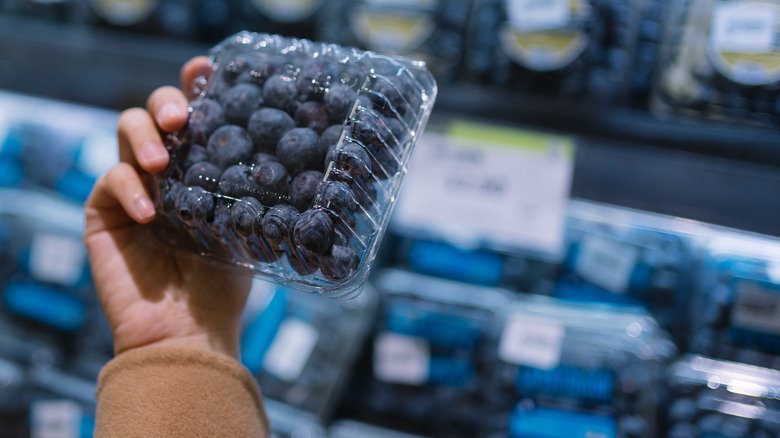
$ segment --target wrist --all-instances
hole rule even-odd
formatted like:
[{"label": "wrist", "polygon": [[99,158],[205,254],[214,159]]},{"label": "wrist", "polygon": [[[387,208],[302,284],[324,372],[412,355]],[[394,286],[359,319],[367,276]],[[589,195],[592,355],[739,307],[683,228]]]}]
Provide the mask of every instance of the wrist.
[{"label": "wrist", "polygon": [[115,346],[115,355],[119,355],[127,351],[154,348],[183,348],[194,349],[218,353],[239,360],[239,336],[237,332],[233,333],[217,333],[213,332],[209,333],[197,333],[167,336],[141,344],[130,344],[117,342]]}]

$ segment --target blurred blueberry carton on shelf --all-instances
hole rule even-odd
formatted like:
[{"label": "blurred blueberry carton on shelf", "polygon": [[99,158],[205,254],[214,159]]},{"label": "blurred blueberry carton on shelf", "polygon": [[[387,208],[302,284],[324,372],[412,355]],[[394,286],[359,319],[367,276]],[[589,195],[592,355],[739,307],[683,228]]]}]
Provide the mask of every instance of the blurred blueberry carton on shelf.
[{"label": "blurred blueberry carton on shelf", "polygon": [[377,299],[373,291],[369,290],[346,306],[340,302],[282,287],[260,280],[255,280],[245,312],[241,345],[242,362],[258,381],[265,397],[309,413],[322,423],[329,420],[342,393],[352,367],[369,332],[377,306]]},{"label": "blurred blueberry carton on shelf", "polygon": [[690,309],[689,350],[693,353],[716,358],[774,368],[780,368],[780,331],[778,307],[780,303],[780,241],[773,237],[756,235],[734,230],[713,228],[713,233],[708,238],[704,251],[704,258]]},{"label": "blurred blueberry carton on shelf", "polygon": [[154,198],[158,212],[155,233],[165,245],[284,285],[346,301],[360,294],[377,251],[406,172],[411,152],[429,117],[436,95],[436,84],[423,62],[275,35],[240,32],[210,50],[210,74],[197,80],[199,93],[191,104],[188,126],[166,139],[171,155],[170,167],[158,176]]},{"label": "blurred blueberry carton on shelf", "polygon": [[342,419],[334,422],[329,426],[327,437],[330,438],[422,438],[421,436],[409,434],[395,430],[383,428],[378,426],[352,420]]},{"label": "blurred blueberry carton on shelf", "polygon": [[[4,327],[0,341],[4,354],[9,354],[16,360],[36,365],[59,365],[71,359],[102,313],[91,279],[86,249],[82,242],[83,211],[80,205],[48,192],[1,189],[0,194],[0,216],[12,237],[3,251],[7,254],[11,269],[0,283],[0,324]],[[91,343],[82,349],[92,352],[100,348],[98,344]],[[102,326],[96,329],[104,332],[108,327]]]},{"label": "blurred blueberry carton on shelf", "polygon": [[381,0],[338,0],[330,3],[323,11],[323,18],[317,38],[321,40],[349,46],[353,46],[384,53],[392,53],[423,60],[427,62],[431,71],[438,81],[445,83],[457,79],[462,65],[465,34],[472,0],[409,0],[392,2]]},{"label": "blurred blueberry carton on shelf", "polygon": [[652,98],[652,110],[661,117],[680,117],[688,119],[706,119],[721,122],[729,122],[774,128],[780,118],[780,40],[776,37],[780,29],[775,17],[780,9],[780,3],[775,1],[731,0],[686,0],[670,3],[671,9],[666,27],[661,59],[665,60],[658,72]]},{"label": "blurred blueberry carton on shelf", "polygon": [[668,19],[667,14],[670,8],[671,0],[643,0],[640,12],[640,22],[636,38],[637,38],[631,76],[629,104],[644,109],[648,107],[656,72],[660,65],[659,58]]},{"label": "blurred blueberry carton on shelf", "polygon": [[687,319],[688,306],[695,281],[695,268],[698,256],[698,242],[701,225],[693,221],[602,204],[573,200],[568,207],[566,232],[567,249],[553,293],[555,297],[568,300],[610,303],[616,306],[641,306],[651,311],[664,328],[681,338]]},{"label": "blurred blueberry carton on shelf", "polygon": [[366,349],[344,399],[342,411],[345,417],[380,426],[423,435],[446,436],[477,436],[493,396],[488,385],[494,364],[488,359],[495,348],[498,311],[509,301],[508,292],[435,278],[396,269],[383,269],[371,281],[379,291],[381,303],[372,338]]},{"label": "blurred blueberry carton on shelf", "polygon": [[327,434],[320,418],[311,413],[266,397],[263,404],[271,426],[271,438],[326,438]]},{"label": "blurred blueberry carton on shelf", "polygon": [[60,0],[56,1],[24,0],[0,0],[0,13],[11,15],[22,15],[59,22],[68,23],[73,21],[77,13],[79,0]]},{"label": "blurred blueberry carton on shelf", "polygon": [[545,437],[555,438],[574,437],[655,437],[657,408],[663,385],[662,373],[667,363],[676,353],[676,347],[651,316],[640,309],[619,309],[595,303],[576,304],[539,296],[518,300],[504,311],[493,382],[494,414],[483,423],[485,428],[480,436],[508,436],[517,438],[539,436],[538,431],[543,430]]},{"label": "blurred blueberry carton on shelf", "polygon": [[467,38],[466,67],[472,80],[538,95],[571,98],[587,97],[592,100],[611,102],[626,100],[630,90],[634,56],[644,0],[569,1],[561,0],[538,2],[530,0],[478,0],[471,15]]},{"label": "blurred blueberry carton on shelf", "polygon": [[[269,33],[312,40],[317,38],[317,31],[323,22],[322,18],[326,15],[327,11],[335,7],[335,1],[328,2],[321,0],[233,0],[236,10],[240,12],[238,20],[240,28]],[[328,40],[328,42],[339,43],[336,41]]]},{"label": "blurred blueberry carton on shelf", "polygon": [[669,438],[687,437],[758,438],[773,438],[780,435],[780,403],[777,398],[780,385],[780,372],[775,369],[764,368],[735,362],[718,360],[696,355],[686,355],[673,363],[668,369],[668,398],[664,404],[663,423]]},{"label": "blurred blueberry carton on shelf", "polygon": [[7,104],[0,108],[0,187],[16,187],[46,191],[55,191],[64,197],[79,202],[85,201],[98,177],[108,171],[112,165],[119,161],[117,140],[114,130],[118,114],[111,111],[1,91],[0,98]]},{"label": "blurred blueberry carton on shelf", "polygon": [[0,352],[0,436],[11,438],[22,438],[26,436],[26,426],[24,418],[29,402],[30,397],[30,393],[27,374],[23,366],[15,362],[4,359]]},{"label": "blurred blueberry carton on shelf", "polygon": [[34,368],[29,370],[29,375],[32,395],[28,410],[29,438],[43,438],[57,436],[72,438],[92,438],[95,426],[95,417],[97,401],[95,395],[97,387],[95,379],[86,379],[74,376],[54,368],[44,369]]}]

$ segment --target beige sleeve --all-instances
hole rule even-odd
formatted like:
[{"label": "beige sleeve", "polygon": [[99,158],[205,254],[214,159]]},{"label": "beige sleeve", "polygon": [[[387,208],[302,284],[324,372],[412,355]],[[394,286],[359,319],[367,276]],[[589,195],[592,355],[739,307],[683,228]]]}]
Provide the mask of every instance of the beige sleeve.
[{"label": "beige sleeve", "polygon": [[248,371],[237,361],[221,354],[191,349],[165,348],[151,348],[125,352],[110,361],[102,370],[98,378],[95,438],[130,437],[270,437],[269,425],[259,387]]}]

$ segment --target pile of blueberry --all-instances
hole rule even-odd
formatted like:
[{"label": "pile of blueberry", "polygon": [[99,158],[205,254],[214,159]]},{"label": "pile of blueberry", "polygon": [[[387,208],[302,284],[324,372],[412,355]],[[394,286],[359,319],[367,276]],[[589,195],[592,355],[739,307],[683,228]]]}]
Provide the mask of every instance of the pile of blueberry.
[{"label": "pile of blueberry", "polygon": [[214,48],[212,55],[213,74],[198,79],[187,128],[168,139],[172,159],[169,167],[159,179],[158,211],[162,211],[158,235],[167,243],[234,264],[241,264],[281,280],[293,280],[313,287],[341,286],[359,271],[362,260],[372,257],[372,248],[385,221],[418,131],[423,128],[435,95],[435,84],[428,71],[392,58],[331,45],[244,32]]}]

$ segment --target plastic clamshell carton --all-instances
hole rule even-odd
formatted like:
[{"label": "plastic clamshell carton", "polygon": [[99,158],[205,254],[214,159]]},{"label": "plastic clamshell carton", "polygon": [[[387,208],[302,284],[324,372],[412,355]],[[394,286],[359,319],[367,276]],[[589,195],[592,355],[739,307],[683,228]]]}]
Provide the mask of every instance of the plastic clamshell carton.
[{"label": "plastic clamshell carton", "polygon": [[188,126],[166,139],[171,158],[168,168],[157,176],[155,233],[164,244],[231,266],[247,268],[259,277],[306,291],[344,300],[355,297],[366,280],[405,174],[410,154],[429,117],[437,92],[436,83],[423,62],[328,44],[264,34],[240,32],[210,50],[210,73],[196,81]]}]

